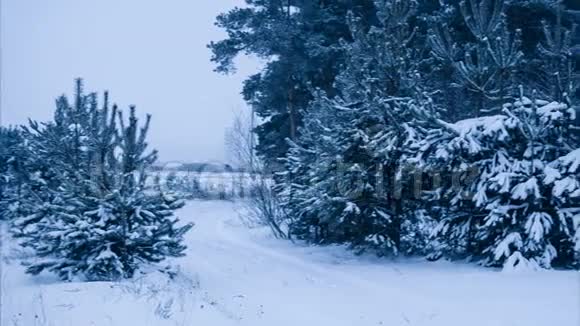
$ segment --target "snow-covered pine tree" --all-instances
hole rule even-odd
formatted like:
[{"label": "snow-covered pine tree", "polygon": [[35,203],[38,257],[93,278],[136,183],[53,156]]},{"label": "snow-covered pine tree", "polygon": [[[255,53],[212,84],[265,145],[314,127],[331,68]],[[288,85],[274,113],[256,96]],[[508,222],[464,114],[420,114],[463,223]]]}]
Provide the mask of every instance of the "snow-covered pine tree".
[{"label": "snow-covered pine tree", "polygon": [[[448,31],[455,15],[447,13],[457,10],[449,5],[445,5],[440,19],[436,20],[428,36],[431,52],[441,66],[439,70],[454,78],[454,86],[466,91],[468,101],[473,109],[469,112],[458,112],[463,117],[472,117],[487,114],[500,103],[516,94],[514,79],[522,60],[523,54],[520,49],[521,39],[521,31],[517,30],[512,34],[508,29],[505,17],[505,8],[503,0],[460,1],[460,12],[466,28],[470,35],[459,44],[456,39],[457,31]],[[447,93],[453,90],[448,89]]]},{"label": "snow-covered pine tree", "polygon": [[0,127],[0,220],[9,220],[21,210],[24,208],[23,204],[24,200],[23,195],[25,192],[26,185],[31,176],[27,172],[28,157],[26,148],[24,138],[20,129]]},{"label": "snow-covered pine tree", "polygon": [[[26,144],[25,148],[28,158],[27,165],[24,171],[30,176],[23,185],[19,201],[14,201],[11,205],[19,208],[13,223],[12,231],[14,235],[23,237],[36,226],[28,228],[57,211],[62,203],[61,190],[65,188],[84,194],[87,184],[83,180],[89,179],[88,154],[88,138],[86,133],[90,119],[88,113],[95,108],[94,94],[84,95],[81,81],[77,79],[74,104],[70,105],[68,99],[63,95],[56,100],[56,106],[53,121],[42,123],[30,120],[28,126],[23,126],[23,136]],[[53,207],[53,201],[59,203]]]},{"label": "snow-covered pine tree", "polygon": [[296,142],[290,141],[290,148],[285,160],[285,171],[277,174],[277,188],[279,192],[280,204],[289,220],[289,235],[317,243],[325,243],[345,241],[344,239],[336,239],[335,234],[329,234],[330,219],[336,217],[336,211],[329,206],[331,198],[326,194],[321,192],[327,184],[336,180],[336,138],[337,130],[342,127],[343,121],[339,121],[337,113],[330,100],[319,94],[314,102],[310,106],[309,111],[305,118],[300,139]]},{"label": "snow-covered pine tree", "polygon": [[574,76],[577,72],[574,66],[575,61],[572,56],[572,50],[574,37],[577,27],[574,23],[570,28],[566,28],[562,20],[562,17],[564,9],[562,4],[558,2],[555,6],[556,16],[556,21],[552,23],[543,22],[543,34],[544,38],[538,47],[539,52],[542,57],[541,63],[544,73],[548,76],[546,88],[549,90],[548,95],[556,101],[562,101],[567,97],[574,96],[577,90],[580,86],[580,82]]},{"label": "snow-covered pine tree", "polygon": [[[441,184],[433,191],[437,196],[428,205],[441,207],[440,223],[433,231],[445,252],[462,252],[479,260],[486,265],[508,268],[549,268],[554,264],[560,266],[570,266],[578,263],[573,254],[577,243],[578,209],[577,202],[578,168],[575,164],[576,150],[579,145],[570,128],[576,112],[566,104],[526,98],[522,96],[520,100],[503,106],[503,114],[464,120],[435,130],[419,144],[420,162],[429,171],[457,177]],[[460,175],[464,176],[463,180],[454,182]]]},{"label": "snow-covered pine tree", "polygon": [[558,254],[555,259],[554,263],[560,266],[571,266],[580,267],[580,149],[575,149],[557,159],[548,165],[545,169],[543,182],[547,187],[551,188],[551,192],[548,197],[551,205],[556,208],[556,213],[561,225],[562,232],[559,239],[557,237],[553,243]]},{"label": "snow-covered pine tree", "polygon": [[416,122],[418,117],[424,114],[423,100],[410,98],[421,91],[419,73],[420,56],[414,46],[414,31],[407,22],[413,15],[417,5],[414,1],[376,1],[381,26],[365,31],[352,15],[350,24],[354,41],[348,44],[343,43],[348,57],[346,69],[338,76],[335,86],[341,95],[331,99],[319,91],[305,116],[300,139],[293,143],[286,160],[286,188],[282,193],[283,205],[290,219],[290,232],[300,238],[321,243],[347,243],[358,250],[371,249],[380,254],[397,254],[401,248],[401,236],[403,225],[403,207],[399,193],[393,189],[401,182],[400,161],[406,142],[415,137],[420,128]]},{"label": "snow-covered pine tree", "polygon": [[114,279],[124,277],[131,277],[140,264],[144,262],[159,262],[169,256],[174,257],[182,256],[186,246],[182,245],[183,236],[193,225],[177,226],[178,219],[173,216],[173,211],[183,206],[183,201],[161,191],[147,187],[148,170],[157,158],[157,151],[147,152],[146,138],[151,118],[148,114],[145,125],[140,128],[135,113],[135,108],[131,106],[127,124],[125,124],[121,111],[119,114],[120,131],[119,136],[119,147],[122,154],[117,163],[121,172],[111,192],[101,199],[97,210],[86,212],[85,215],[95,221],[98,226],[106,230],[106,236],[100,239],[100,244],[94,247],[94,254],[88,256],[89,261],[85,273],[91,279]]},{"label": "snow-covered pine tree", "polygon": [[[566,61],[573,59],[569,51],[560,51],[559,47],[564,44],[566,34],[572,36],[573,22],[571,15],[567,15],[565,7],[567,1],[557,0],[506,0],[506,20],[511,31],[518,29],[522,32],[522,39],[521,49],[524,55],[517,76],[517,84],[521,84],[537,91],[540,98],[558,101],[563,101],[563,92],[573,93],[562,89],[557,90],[558,85],[566,86],[566,80],[569,76]],[[557,57],[562,60],[558,68]],[[565,36],[560,39],[557,35]],[[560,75],[560,80],[555,79]]]},{"label": "snow-covered pine tree", "polygon": [[37,196],[38,192],[31,193],[29,198],[36,198],[36,209],[29,215],[22,216],[14,221],[15,234],[22,239],[22,244],[34,250],[38,259],[29,262],[27,272],[36,274],[48,269],[67,281],[79,275],[89,280],[111,280],[132,276],[141,262],[159,262],[167,256],[180,256],[185,248],[181,243],[183,235],[192,225],[176,226],[177,221],[172,212],[183,204],[146,185],[146,172],[156,158],[156,152],[147,153],[146,138],[150,117],[140,130],[133,107],[126,127],[122,117],[115,107],[110,111],[106,95],[103,108],[98,108],[95,94],[83,95],[82,84],[78,80],[75,104],[71,107],[64,96],[57,103],[55,121],[40,125],[33,122],[29,130],[31,151],[39,161],[49,165],[49,178],[45,177],[43,196]]},{"label": "snow-covered pine tree", "polygon": [[256,113],[263,121],[255,130],[258,140],[255,149],[267,165],[277,166],[278,159],[284,157],[287,149],[286,138],[294,139],[298,136],[297,129],[301,124],[302,113],[312,99],[310,87],[318,88],[332,93],[332,84],[343,63],[342,49],[338,44],[340,39],[350,39],[345,17],[349,11],[364,19],[368,27],[374,19],[374,0],[334,1],[246,1],[247,6],[233,9],[218,16],[216,24],[227,32],[227,39],[209,44],[213,54],[212,61],[217,62],[217,71],[228,72],[234,68],[233,60],[238,54],[245,53],[256,55],[269,61],[263,67],[262,71],[245,80],[243,94],[245,99],[254,109]]}]

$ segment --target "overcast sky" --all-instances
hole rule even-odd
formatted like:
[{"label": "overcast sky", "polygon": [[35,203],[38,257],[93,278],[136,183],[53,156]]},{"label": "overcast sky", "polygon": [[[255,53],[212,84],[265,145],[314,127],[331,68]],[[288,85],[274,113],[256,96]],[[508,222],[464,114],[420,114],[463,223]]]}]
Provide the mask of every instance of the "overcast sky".
[{"label": "overcast sky", "polygon": [[85,78],[86,89],[90,91],[109,90],[113,101],[125,108],[130,104],[135,104],[139,113],[153,113],[150,144],[159,150],[163,161],[224,161],[224,130],[231,122],[235,110],[245,109],[240,93],[243,79],[257,69],[254,61],[242,57],[237,75],[225,76],[213,72],[213,64],[209,62],[210,52],[205,46],[209,41],[222,39],[225,34],[213,25],[216,14],[242,4],[244,0],[172,0],[164,1],[142,0],[101,0],[97,1],[80,0],[1,0],[1,15],[2,95],[1,99],[2,125],[21,124],[29,117],[39,120],[51,119],[55,98],[61,94],[72,94],[74,77]]}]

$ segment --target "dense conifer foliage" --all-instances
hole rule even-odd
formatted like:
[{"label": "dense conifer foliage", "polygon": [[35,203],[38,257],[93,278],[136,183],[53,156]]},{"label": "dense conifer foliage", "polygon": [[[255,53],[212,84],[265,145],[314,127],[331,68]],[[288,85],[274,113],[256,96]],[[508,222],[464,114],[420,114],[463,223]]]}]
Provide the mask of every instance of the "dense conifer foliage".
[{"label": "dense conifer foliage", "polygon": [[101,107],[98,106],[96,93],[85,94],[79,79],[72,104],[65,95],[58,99],[53,121],[42,123],[32,121],[19,132],[12,130],[3,130],[2,141],[10,143],[16,136],[17,141],[2,153],[3,163],[7,163],[3,189],[9,188],[10,196],[2,195],[3,209],[11,220],[13,232],[23,246],[32,249],[36,256],[28,262],[27,272],[37,274],[45,270],[53,272],[63,279],[70,280],[77,276],[92,280],[112,280],[132,276],[142,262],[158,262],[169,256],[180,256],[185,248],[181,243],[183,235],[192,225],[176,226],[178,220],[172,215],[183,203],[147,183],[147,173],[158,153],[148,150],[146,141],[150,120],[150,115],[143,126],[139,126],[133,106],[126,119],[116,106],[110,107],[107,94]]},{"label": "dense conifer foliage", "polygon": [[570,127],[576,113],[566,103],[550,102],[523,97],[513,103],[504,105],[501,114],[463,120],[440,129],[434,129],[417,145],[420,167],[428,171],[453,175],[463,180],[454,184],[442,182],[431,190],[435,196],[423,199],[430,204],[439,221],[433,233],[441,243],[440,250],[470,255],[488,265],[503,265],[507,267],[540,267],[549,268],[554,264],[569,267],[579,263],[574,255],[579,229],[578,203],[577,142]]},{"label": "dense conifer foliage", "polygon": [[486,265],[522,268],[578,267],[579,184],[578,167],[578,83],[576,18],[568,3],[547,0],[537,1],[481,0],[452,1],[378,0],[374,1],[247,1],[248,7],[235,9],[218,17],[218,24],[228,32],[227,39],[210,45],[220,71],[232,69],[232,59],[239,53],[254,54],[269,60],[262,71],[248,80],[243,94],[265,122],[255,129],[259,139],[257,148],[263,159],[275,168],[275,187],[290,236],[316,243],[345,243],[359,251],[372,250],[381,255],[424,254],[433,260],[441,257],[470,258]]}]

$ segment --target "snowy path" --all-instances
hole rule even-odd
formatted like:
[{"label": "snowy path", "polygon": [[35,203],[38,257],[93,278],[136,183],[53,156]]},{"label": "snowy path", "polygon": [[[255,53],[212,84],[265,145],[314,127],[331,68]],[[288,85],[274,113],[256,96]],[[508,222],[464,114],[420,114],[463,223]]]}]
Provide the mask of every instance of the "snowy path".
[{"label": "snowy path", "polygon": [[1,325],[53,325],[58,326],[75,325],[249,325],[253,326],[320,325],[477,325],[539,325],[580,325],[580,275],[576,272],[550,272],[523,274],[506,274],[471,266],[446,263],[396,262],[365,257],[355,257],[341,248],[317,248],[301,246],[269,238],[264,230],[248,229],[238,220],[234,203],[211,201],[203,202],[195,201],[189,203],[179,214],[184,221],[193,221],[197,224],[187,237],[189,249],[186,256],[171,263],[180,266],[180,272],[172,282],[164,274],[151,272],[134,280],[121,283],[60,283],[49,277],[35,278],[24,275],[13,257],[22,254],[9,249],[9,245],[3,244]]}]

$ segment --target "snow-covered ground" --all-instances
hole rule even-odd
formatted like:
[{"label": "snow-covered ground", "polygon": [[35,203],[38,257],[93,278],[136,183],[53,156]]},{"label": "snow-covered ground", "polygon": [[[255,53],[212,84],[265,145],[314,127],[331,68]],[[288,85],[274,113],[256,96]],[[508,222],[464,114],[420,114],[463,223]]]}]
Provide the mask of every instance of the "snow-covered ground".
[{"label": "snow-covered ground", "polygon": [[183,221],[192,221],[197,224],[187,237],[189,247],[186,257],[170,261],[172,273],[165,273],[152,269],[132,280],[119,283],[96,282],[92,283],[63,283],[46,274],[36,277],[25,275],[19,261],[26,253],[19,250],[3,233],[1,275],[1,314],[0,325],[4,326],[163,325],[198,325],[202,326],[243,325],[259,326],[338,325],[428,325],[517,326],[580,325],[580,274],[576,272],[503,273],[470,265],[442,262],[434,263],[404,260],[400,261],[354,256],[340,247],[310,247],[271,238],[264,229],[247,229],[237,216],[238,204],[224,201],[192,201],[178,213]]}]

